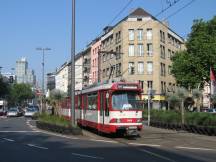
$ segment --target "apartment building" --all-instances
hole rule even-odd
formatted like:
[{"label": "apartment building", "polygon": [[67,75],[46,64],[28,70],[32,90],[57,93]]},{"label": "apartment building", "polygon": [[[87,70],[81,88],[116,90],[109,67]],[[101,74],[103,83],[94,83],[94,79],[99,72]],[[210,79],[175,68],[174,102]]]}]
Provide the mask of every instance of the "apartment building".
[{"label": "apartment building", "polygon": [[16,74],[15,73],[16,77],[16,81],[18,84],[21,83],[30,84],[31,86],[35,86],[36,82],[36,76],[34,72],[35,71],[28,68],[28,63],[27,59],[23,57],[24,58],[20,58],[22,59],[16,61],[16,66],[15,70]]},{"label": "apartment building", "polygon": [[81,86],[85,87],[90,85],[91,84],[92,84],[91,68],[91,46],[87,46],[87,48],[86,49],[82,51],[83,63],[82,61],[83,69],[83,77],[82,75],[83,83],[82,81],[83,85]]},{"label": "apartment building", "polygon": [[98,56],[101,46],[101,42],[100,37],[92,41],[91,46],[91,54],[90,58],[91,62],[91,66],[90,70],[91,76],[91,84],[97,83],[99,81],[98,66],[99,62],[98,61]]},{"label": "apartment building", "polygon": [[68,87],[69,83],[68,85],[69,79],[69,65],[66,61],[56,72],[55,81],[55,89],[61,90],[63,92],[68,93]]},{"label": "apartment building", "polygon": [[131,13],[119,22],[113,27],[109,27],[105,30],[105,34],[101,38],[101,51],[116,51],[112,53],[100,53],[100,81],[112,80],[116,81],[121,80],[139,82],[143,90],[143,94],[142,98],[146,100],[148,89],[152,89],[155,90],[155,96],[154,101],[159,104],[155,107],[162,107],[166,92],[170,92],[175,91],[176,83],[175,79],[170,72],[172,64],[170,57],[176,53],[174,52],[184,49],[184,40],[172,30],[169,28],[167,23],[158,20],[150,14],[145,11],[141,8],[138,8]]}]

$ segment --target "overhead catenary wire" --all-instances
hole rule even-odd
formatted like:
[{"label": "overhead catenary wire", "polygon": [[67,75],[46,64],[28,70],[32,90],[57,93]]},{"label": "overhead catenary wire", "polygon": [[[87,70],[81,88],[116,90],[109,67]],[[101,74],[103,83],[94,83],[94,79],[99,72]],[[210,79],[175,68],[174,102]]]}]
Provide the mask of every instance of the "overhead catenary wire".
[{"label": "overhead catenary wire", "polygon": [[[153,17],[157,17],[172,7],[177,4],[180,0],[176,0],[172,3],[170,3],[170,5],[165,8],[164,8]],[[151,23],[152,19],[150,19],[148,20],[139,26],[138,28],[140,28],[145,25],[147,25],[150,21]],[[127,38],[129,35],[129,33],[127,34],[122,38],[120,39],[124,41],[128,39]],[[120,77],[121,76],[122,78],[122,75],[129,69],[127,68],[125,72],[121,73]],[[138,58],[135,56],[133,57],[136,57],[132,59],[134,59]],[[98,72],[101,73],[102,73],[102,71]],[[124,45],[122,48],[123,50]],[[127,39],[124,39],[125,38]]]}]

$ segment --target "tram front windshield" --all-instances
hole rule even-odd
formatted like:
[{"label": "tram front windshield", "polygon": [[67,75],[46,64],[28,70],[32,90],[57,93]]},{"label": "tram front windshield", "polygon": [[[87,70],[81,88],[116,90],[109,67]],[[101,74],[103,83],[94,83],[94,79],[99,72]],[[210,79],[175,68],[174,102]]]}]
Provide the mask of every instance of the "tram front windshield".
[{"label": "tram front windshield", "polygon": [[142,107],[142,106],[139,95],[138,96],[137,92],[126,91],[122,91],[120,92],[114,92],[112,95],[112,108],[115,110],[134,110],[141,109]]}]

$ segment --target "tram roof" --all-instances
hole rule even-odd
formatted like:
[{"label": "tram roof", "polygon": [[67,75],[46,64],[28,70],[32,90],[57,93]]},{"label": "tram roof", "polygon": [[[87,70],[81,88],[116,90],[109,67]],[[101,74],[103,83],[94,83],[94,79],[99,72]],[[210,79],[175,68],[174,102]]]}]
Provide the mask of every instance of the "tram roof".
[{"label": "tram roof", "polygon": [[103,84],[96,86],[87,88],[82,90],[81,93],[87,93],[96,91],[100,90],[111,89],[119,89],[117,88],[119,84],[120,85],[126,85],[124,86],[128,85],[130,86],[131,85],[137,85],[137,87],[128,87],[124,89],[126,90],[128,89],[133,90],[137,90],[141,88],[138,86],[138,83],[118,82],[114,82],[116,83],[111,83]]}]

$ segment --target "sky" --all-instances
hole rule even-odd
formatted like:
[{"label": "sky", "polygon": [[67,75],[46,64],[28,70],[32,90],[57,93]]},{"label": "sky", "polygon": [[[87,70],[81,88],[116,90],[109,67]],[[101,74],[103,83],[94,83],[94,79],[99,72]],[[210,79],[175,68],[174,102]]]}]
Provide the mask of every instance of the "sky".
[{"label": "sky", "polygon": [[[42,52],[35,49],[38,47],[50,48],[53,50],[45,52],[45,73],[52,72],[58,67],[70,59],[71,45],[71,28],[72,0],[0,0],[0,65],[2,67],[2,72],[12,72],[11,68],[15,68],[16,60],[26,57],[29,64],[29,68],[35,70],[37,77],[37,82],[41,82],[42,64]],[[113,25],[129,14],[133,10],[139,6],[154,16],[158,14],[160,11],[168,6],[167,1],[174,2],[174,0],[76,0],[76,52],[78,52],[85,48],[88,43],[89,43],[101,33],[103,28],[108,25]],[[203,19],[206,21],[212,18],[216,15],[216,0],[194,0],[192,4],[168,19],[169,27],[185,39],[190,32],[194,19]],[[163,20],[174,13],[180,8],[192,0],[180,0],[180,1],[157,17],[159,20]],[[130,1],[131,1],[121,14],[118,14],[125,6]],[[117,15],[117,17],[114,22],[110,23]]]}]

